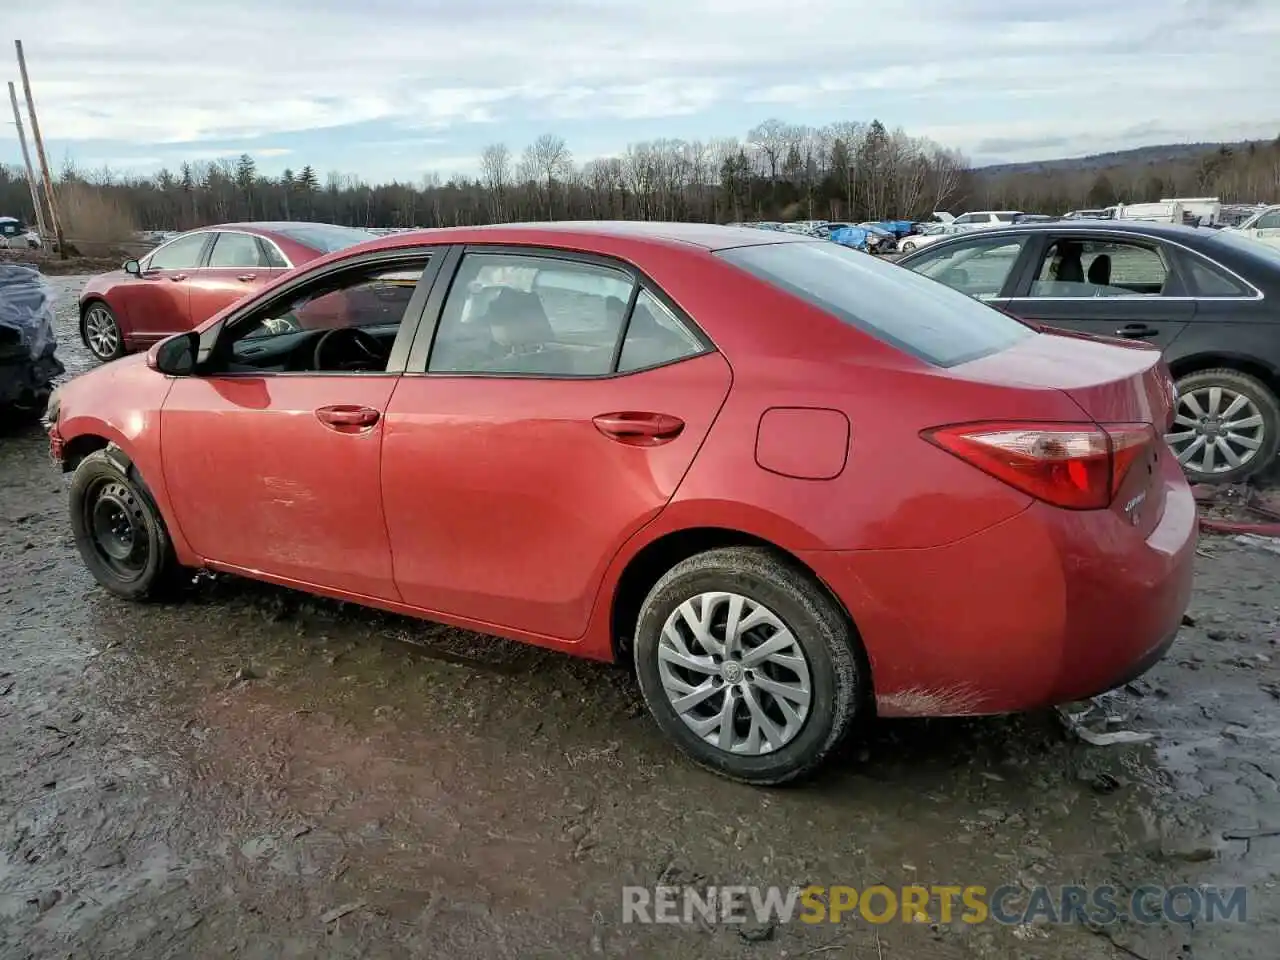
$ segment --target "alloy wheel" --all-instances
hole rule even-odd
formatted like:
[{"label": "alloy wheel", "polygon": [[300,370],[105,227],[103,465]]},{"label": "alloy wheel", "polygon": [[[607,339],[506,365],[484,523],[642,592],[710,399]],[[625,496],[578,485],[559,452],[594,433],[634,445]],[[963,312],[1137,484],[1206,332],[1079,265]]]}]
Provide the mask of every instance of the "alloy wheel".
[{"label": "alloy wheel", "polygon": [[800,644],[785,623],[768,607],[738,593],[706,592],[681,603],[666,620],[658,648],[658,667],[663,689],[674,712],[695,733],[712,746],[733,754],[758,755],[775,752],[796,738],[809,715],[812,690],[809,666]]},{"label": "alloy wheel", "polygon": [[84,325],[86,340],[91,351],[100,359],[109,359],[115,356],[120,346],[120,331],[114,318],[106,308],[100,305],[93,305],[86,313]]},{"label": "alloy wheel", "polygon": [[1183,466],[1203,474],[1225,473],[1250,463],[1264,444],[1266,427],[1261,411],[1249,397],[1228,387],[1208,385],[1190,391],[1179,398],[1173,430],[1164,437]]}]

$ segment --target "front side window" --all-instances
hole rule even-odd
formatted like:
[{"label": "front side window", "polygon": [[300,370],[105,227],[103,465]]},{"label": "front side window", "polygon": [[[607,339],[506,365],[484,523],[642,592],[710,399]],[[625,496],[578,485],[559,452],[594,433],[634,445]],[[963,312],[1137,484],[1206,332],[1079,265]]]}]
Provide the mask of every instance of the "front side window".
[{"label": "front side window", "polygon": [[1159,250],[1151,246],[1121,241],[1062,238],[1051,242],[1042,257],[1029,296],[1039,298],[1061,298],[1146,295],[1157,296],[1163,293],[1170,276],[1170,270]]},{"label": "front side window", "polygon": [[1260,217],[1254,225],[1256,229],[1280,229],[1280,210],[1267,213]]},{"label": "front side window", "polygon": [[426,263],[425,258],[404,263],[368,265],[322,278],[264,306],[228,327],[215,345],[211,369],[222,372],[328,372],[371,373],[385,372],[393,344]]},{"label": "front side window", "polygon": [[919,274],[827,241],[767,244],[717,251],[717,256],[764,281],[901,350],[936,366],[950,366],[1001,351],[1037,333],[1012,317]]},{"label": "front side window", "polygon": [[180,237],[159,248],[151,255],[146,269],[152,270],[173,269],[191,269],[198,266],[208,233],[202,232]]},{"label": "front side window", "polygon": [[511,254],[469,253],[464,257],[445,302],[429,360],[428,372],[515,374],[554,376],[602,376],[612,372],[614,355],[635,283],[633,276],[621,270],[581,261]]},{"label": "front side window", "polygon": [[257,238],[248,234],[229,232],[220,232],[216,234],[208,265],[213,268],[267,267]]},{"label": "front side window", "polygon": [[1002,222],[1014,222],[1018,216],[1018,213],[1009,212],[1005,213],[998,213],[994,215],[996,220]]},{"label": "front side window", "polygon": [[1025,237],[983,239],[931,249],[908,264],[910,269],[968,295],[980,299],[990,299],[999,297],[1025,243]]}]

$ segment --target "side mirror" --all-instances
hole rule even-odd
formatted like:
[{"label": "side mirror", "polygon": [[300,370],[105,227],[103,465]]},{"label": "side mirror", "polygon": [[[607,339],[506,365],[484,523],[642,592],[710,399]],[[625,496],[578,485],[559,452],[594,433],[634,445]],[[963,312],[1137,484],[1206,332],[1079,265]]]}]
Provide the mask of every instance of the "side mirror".
[{"label": "side mirror", "polygon": [[141,272],[139,261],[136,259],[129,259],[124,262],[123,268],[126,273],[135,276],[139,276]]},{"label": "side mirror", "polygon": [[147,364],[150,368],[168,376],[188,376],[194,372],[200,339],[196,332],[191,331],[170,337],[161,341],[151,348],[147,355]]}]

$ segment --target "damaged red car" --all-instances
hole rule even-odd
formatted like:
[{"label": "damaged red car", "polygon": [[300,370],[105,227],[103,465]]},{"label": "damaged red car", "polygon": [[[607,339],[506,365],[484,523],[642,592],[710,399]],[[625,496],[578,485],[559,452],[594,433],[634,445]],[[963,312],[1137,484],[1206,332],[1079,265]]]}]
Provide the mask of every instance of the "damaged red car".
[{"label": "damaged red car", "polygon": [[219,311],[261,288],[296,267],[331,252],[373,239],[374,233],[330,224],[299,222],[261,223],[232,223],[189,231],[171,239],[142,258],[126,260],[120,270],[91,277],[79,296],[81,341],[98,360],[108,361],[148,346],[174,333],[190,330]]},{"label": "damaged red car", "polygon": [[656,723],[693,760],[742,782],[782,783],[814,770],[859,722],[872,716],[998,715],[1077,699],[1123,684],[1159,659],[1173,640],[1190,593],[1197,517],[1189,487],[1163,440],[1175,395],[1158,350],[1038,330],[932,280],[830,243],[786,234],[693,224],[569,223],[435,230],[383,238],[315,261],[190,331],[61,386],[50,403],[52,450],[71,478],[71,525],[85,564],[105,589],[145,600],[190,582],[194,569],[224,571],[633,667]]}]

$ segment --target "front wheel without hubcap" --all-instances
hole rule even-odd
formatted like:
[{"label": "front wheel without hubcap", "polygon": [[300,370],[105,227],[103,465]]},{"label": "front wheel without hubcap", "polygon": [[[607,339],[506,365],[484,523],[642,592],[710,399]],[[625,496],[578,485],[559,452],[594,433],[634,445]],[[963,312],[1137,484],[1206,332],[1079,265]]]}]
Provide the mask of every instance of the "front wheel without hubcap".
[{"label": "front wheel without hubcap", "polygon": [[1280,438],[1280,406],[1271,390],[1256,378],[1233,370],[1219,369],[1192,374],[1178,381],[1178,398],[1174,424],[1165,438],[1192,483],[1231,483],[1245,480],[1266,468],[1274,458]]},{"label": "front wheel without hubcap", "polygon": [[642,692],[659,726],[695,761],[730,778],[758,784],[777,784],[798,778],[815,769],[848,732],[864,696],[865,673],[848,620],[826,591],[807,574],[761,548],[725,548],[698,555],[677,565],[654,586],[641,611],[636,634],[636,666]]},{"label": "front wheel without hubcap", "polygon": [[105,449],[88,455],[77,467],[71,482],[70,499],[72,529],[77,547],[85,564],[98,583],[113,593],[129,599],[149,599],[168,592],[179,583],[182,575],[162,518],[144,485],[131,468],[127,469]]}]

